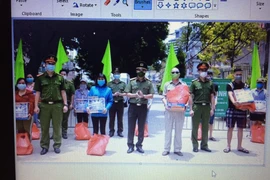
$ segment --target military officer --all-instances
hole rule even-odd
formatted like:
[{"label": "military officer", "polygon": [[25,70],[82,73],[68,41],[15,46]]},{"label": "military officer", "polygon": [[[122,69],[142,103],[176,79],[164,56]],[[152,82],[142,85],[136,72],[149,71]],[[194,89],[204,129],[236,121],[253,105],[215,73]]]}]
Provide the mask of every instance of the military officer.
[{"label": "military officer", "polygon": [[207,63],[203,62],[198,64],[197,69],[198,69],[199,77],[193,80],[190,86],[190,93],[193,97],[189,99],[190,110],[190,114],[192,118],[192,133],[191,135],[193,147],[193,152],[198,152],[198,141],[197,136],[198,132],[198,128],[200,121],[202,124],[202,138],[200,146],[201,150],[208,151],[206,152],[211,152],[211,151],[208,147],[208,126],[210,115],[211,117],[214,113],[215,107],[215,97],[214,99],[215,92],[214,85],[211,81],[207,79],[207,70],[209,69],[209,65]]},{"label": "military officer", "polygon": [[118,67],[116,67],[113,72],[113,77],[114,79],[108,83],[108,87],[109,87],[112,89],[113,97],[114,102],[113,102],[112,106],[109,111],[109,119],[110,117],[109,126],[109,130],[110,128],[109,135],[110,137],[114,136],[115,128],[114,130],[115,122],[115,117],[117,113],[117,132],[118,136],[123,137],[123,123],[124,103],[124,96],[127,94],[124,92],[126,85],[126,83],[120,80],[120,72]]},{"label": "military officer", "polygon": [[[40,113],[41,136],[40,145],[42,149],[40,153],[42,155],[46,154],[48,151],[50,143],[49,131],[50,125],[50,121],[52,120],[53,131],[54,135],[53,138],[54,142],[53,147],[56,154],[60,153],[60,149],[62,137],[61,136],[61,132],[63,113],[67,112],[68,110],[67,98],[66,95],[64,78],[59,74],[55,72],[55,63],[57,62],[57,58],[53,55],[49,55],[44,59],[45,67],[46,71],[42,74],[37,77],[35,82],[34,89],[36,91],[35,100],[35,107],[34,109],[35,113]],[[41,101],[39,105],[39,100]]]},{"label": "military officer", "polygon": [[68,138],[67,134],[68,124],[68,120],[70,112],[73,108],[74,100],[75,89],[74,85],[71,81],[67,80],[67,70],[62,69],[59,73],[64,77],[65,86],[66,90],[67,99],[68,107],[68,111],[65,113],[63,113],[62,130],[62,136],[65,140],[66,139]]},{"label": "military officer", "polygon": [[147,70],[147,66],[145,62],[141,61],[136,65],[136,69],[137,77],[131,79],[129,84],[126,85],[125,92],[127,93],[127,97],[129,98],[128,119],[128,137],[127,142],[128,148],[127,153],[132,153],[134,150],[134,136],[136,121],[138,121],[138,140],[136,144],[137,151],[144,154],[144,150],[142,149],[142,145],[144,138],[144,127],[147,115],[147,109],[148,99],[152,99],[153,98],[154,90],[152,82],[146,78],[145,79],[145,74]]}]

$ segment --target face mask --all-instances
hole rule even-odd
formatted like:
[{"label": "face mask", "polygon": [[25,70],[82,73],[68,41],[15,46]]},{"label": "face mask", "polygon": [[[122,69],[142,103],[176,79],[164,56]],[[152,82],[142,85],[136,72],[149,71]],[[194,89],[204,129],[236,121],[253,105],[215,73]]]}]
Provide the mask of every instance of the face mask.
[{"label": "face mask", "polygon": [[118,74],[114,74],[113,77],[114,75],[114,79],[120,79],[120,75]]},{"label": "face mask", "polygon": [[22,90],[26,89],[26,84],[17,84],[17,88],[20,90]]},{"label": "face mask", "polygon": [[62,77],[66,80],[68,78],[65,76]]},{"label": "face mask", "polygon": [[263,83],[257,83],[257,85],[256,85],[258,89],[262,89],[263,87]]},{"label": "face mask", "polygon": [[53,72],[55,69],[55,65],[47,64],[46,69],[48,71]]},{"label": "face mask", "polygon": [[172,79],[178,79],[180,76],[180,74],[171,74]]},{"label": "face mask", "polygon": [[235,80],[237,81],[241,81],[242,80],[242,76],[235,76]]},{"label": "face mask", "polygon": [[145,73],[141,71],[136,74],[140,77],[144,77]]},{"label": "face mask", "polygon": [[105,80],[98,80],[97,82],[99,86],[103,86],[105,84]]},{"label": "face mask", "polygon": [[34,79],[32,78],[26,78],[26,80],[28,83],[32,83]]},{"label": "face mask", "polygon": [[86,84],[80,84],[80,89],[83,90],[87,88]]},{"label": "face mask", "polygon": [[199,73],[200,77],[205,78],[207,76],[207,72],[201,72]]},{"label": "face mask", "polygon": [[212,80],[213,78],[210,76],[207,77],[208,80]]}]

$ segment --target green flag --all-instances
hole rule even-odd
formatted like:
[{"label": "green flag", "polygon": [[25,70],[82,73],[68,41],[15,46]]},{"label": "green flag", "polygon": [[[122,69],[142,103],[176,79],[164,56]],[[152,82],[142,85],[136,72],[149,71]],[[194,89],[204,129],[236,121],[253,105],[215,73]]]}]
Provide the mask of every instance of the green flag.
[{"label": "green flag", "polygon": [[58,72],[62,69],[62,65],[67,62],[69,61],[66,51],[63,46],[61,39],[61,37],[59,40],[57,52],[57,56],[56,54],[57,60],[55,70],[56,73],[60,73]]},{"label": "green flag", "polygon": [[103,65],[103,70],[102,72],[106,77],[108,83],[110,80],[112,70],[111,59],[110,44],[109,39],[107,45],[102,61]]},{"label": "green flag", "polygon": [[178,66],[179,62],[176,56],[174,49],[173,44],[170,44],[170,49],[166,63],[166,64],[163,76],[162,82],[160,87],[160,91],[161,89],[163,92],[164,84],[167,82],[171,80],[172,80],[171,73],[172,68],[174,68],[177,64]]},{"label": "green flag", "polygon": [[259,56],[258,47],[256,43],[254,43],[254,46],[252,54],[252,68],[251,66],[252,70],[251,77],[250,89],[252,89],[256,88],[256,83],[257,79],[261,77],[261,73],[260,62]]},{"label": "green flag", "polygon": [[17,51],[16,59],[15,64],[15,81],[16,83],[19,78],[23,78],[25,77],[24,74],[24,61],[23,57],[22,44],[22,40],[20,39]]}]

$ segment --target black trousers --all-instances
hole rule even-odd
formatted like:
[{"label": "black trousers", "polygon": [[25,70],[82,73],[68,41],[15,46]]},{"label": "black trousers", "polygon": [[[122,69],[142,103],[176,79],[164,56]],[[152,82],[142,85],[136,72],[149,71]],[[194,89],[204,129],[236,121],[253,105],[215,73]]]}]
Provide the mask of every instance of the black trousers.
[{"label": "black trousers", "polygon": [[135,105],[137,104],[132,104],[132,102],[129,106],[128,111],[128,139],[127,143],[128,147],[134,147],[134,135],[136,123],[138,120],[138,140],[136,144],[136,147],[142,147],[142,145],[144,138],[144,127],[147,115],[147,104],[143,104],[140,106]]},{"label": "black trousers", "polygon": [[100,129],[100,133],[103,135],[105,135],[106,134],[105,129],[106,125],[107,117],[90,117],[92,118],[93,128],[93,132],[94,134],[98,134],[99,132]]},{"label": "black trousers", "polygon": [[124,109],[124,105],[123,101],[121,101],[117,103],[114,102],[112,105],[112,106],[109,111],[109,118],[110,118],[109,122],[109,126],[110,132],[114,133],[115,131],[114,127],[115,125],[115,118],[117,115],[117,133],[123,132],[123,117]]},{"label": "black trousers", "polygon": [[88,113],[76,113],[78,123],[84,122],[88,123],[88,119],[89,115]]}]

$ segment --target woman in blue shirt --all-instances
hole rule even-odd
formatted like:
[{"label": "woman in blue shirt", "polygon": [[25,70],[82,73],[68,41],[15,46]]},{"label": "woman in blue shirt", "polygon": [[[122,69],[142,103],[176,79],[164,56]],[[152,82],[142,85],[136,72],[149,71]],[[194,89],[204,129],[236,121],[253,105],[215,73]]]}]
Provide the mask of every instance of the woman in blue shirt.
[{"label": "woman in blue shirt", "polygon": [[93,125],[93,132],[94,134],[98,134],[100,128],[100,133],[104,135],[106,134],[105,131],[106,123],[108,115],[109,109],[111,108],[113,101],[112,91],[111,88],[107,87],[107,80],[105,76],[105,75],[100,73],[97,77],[95,81],[95,86],[92,86],[88,94],[88,96],[95,96],[101,98],[105,98],[105,108],[99,112],[91,112],[91,107],[87,112],[92,115],[91,116],[92,121]]}]

